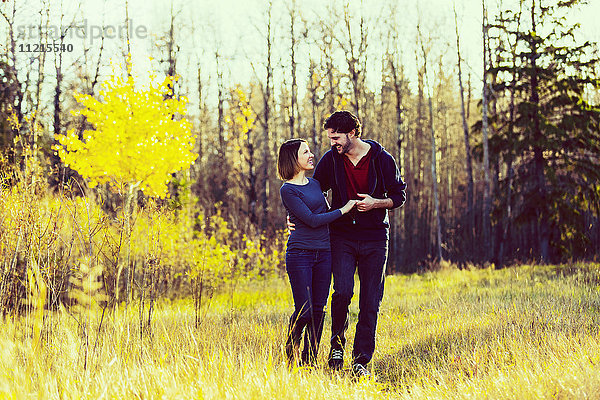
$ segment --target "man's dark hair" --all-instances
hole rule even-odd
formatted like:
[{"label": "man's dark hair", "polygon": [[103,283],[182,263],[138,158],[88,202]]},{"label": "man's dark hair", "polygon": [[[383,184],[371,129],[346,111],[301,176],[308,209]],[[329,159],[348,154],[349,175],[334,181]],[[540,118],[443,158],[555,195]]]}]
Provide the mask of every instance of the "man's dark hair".
[{"label": "man's dark hair", "polygon": [[298,153],[301,143],[306,142],[304,139],[290,139],[282,144],[279,149],[277,163],[278,175],[283,180],[291,180],[300,168],[298,164]]},{"label": "man's dark hair", "polygon": [[345,134],[355,130],[355,134],[358,138],[361,134],[361,124],[358,118],[353,114],[348,111],[336,111],[327,118],[324,124],[324,130],[332,129],[336,133],[343,133]]}]

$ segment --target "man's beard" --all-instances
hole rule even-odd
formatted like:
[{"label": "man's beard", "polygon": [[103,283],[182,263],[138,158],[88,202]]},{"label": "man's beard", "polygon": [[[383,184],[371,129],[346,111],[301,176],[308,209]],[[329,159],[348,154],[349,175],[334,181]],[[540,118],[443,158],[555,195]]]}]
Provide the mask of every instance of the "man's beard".
[{"label": "man's beard", "polygon": [[[350,142],[346,142],[343,146],[335,145],[331,147],[340,154],[344,154],[348,153],[351,147],[351,146]],[[337,149],[339,148],[340,150]]]}]

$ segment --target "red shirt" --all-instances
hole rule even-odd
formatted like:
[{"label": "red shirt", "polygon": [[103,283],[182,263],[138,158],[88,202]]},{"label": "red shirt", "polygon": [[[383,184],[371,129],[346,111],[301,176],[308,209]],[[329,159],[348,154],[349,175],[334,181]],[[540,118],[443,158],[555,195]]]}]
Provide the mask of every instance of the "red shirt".
[{"label": "red shirt", "polygon": [[352,163],[346,155],[343,155],[345,173],[346,177],[348,199],[352,199],[363,200],[356,193],[361,193],[363,194],[368,193],[368,173],[372,150],[370,148],[366,155],[360,159],[356,166]]}]

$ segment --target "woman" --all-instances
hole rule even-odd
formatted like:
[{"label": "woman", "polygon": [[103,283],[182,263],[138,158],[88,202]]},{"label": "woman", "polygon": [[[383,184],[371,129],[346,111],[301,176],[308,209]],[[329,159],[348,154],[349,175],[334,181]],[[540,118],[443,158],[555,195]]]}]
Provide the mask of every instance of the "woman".
[{"label": "woman", "polygon": [[304,345],[301,358],[301,363],[311,365],[315,363],[323,326],[324,310],[328,296],[331,278],[331,255],[328,224],[351,210],[357,200],[351,200],[340,209],[328,211],[328,205],[317,180],[306,177],[306,172],[314,169],[314,156],[310,151],[306,141],[302,139],[290,139],[280,146],[277,165],[279,176],[284,182],[280,190],[281,199],[295,228],[291,233],[287,243],[286,260],[286,268],[291,286],[295,309],[290,319],[286,344],[286,356],[290,364],[295,362],[303,333],[304,333]]}]

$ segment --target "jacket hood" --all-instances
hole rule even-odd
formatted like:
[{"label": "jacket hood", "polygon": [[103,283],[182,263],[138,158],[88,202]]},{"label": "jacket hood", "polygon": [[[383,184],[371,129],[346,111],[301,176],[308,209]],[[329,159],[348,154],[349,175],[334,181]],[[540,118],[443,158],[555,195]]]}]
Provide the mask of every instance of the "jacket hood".
[{"label": "jacket hood", "polygon": [[383,146],[374,140],[373,140],[368,139],[363,141],[369,144],[370,144],[373,151],[372,157],[377,157],[383,152],[384,148]]}]

